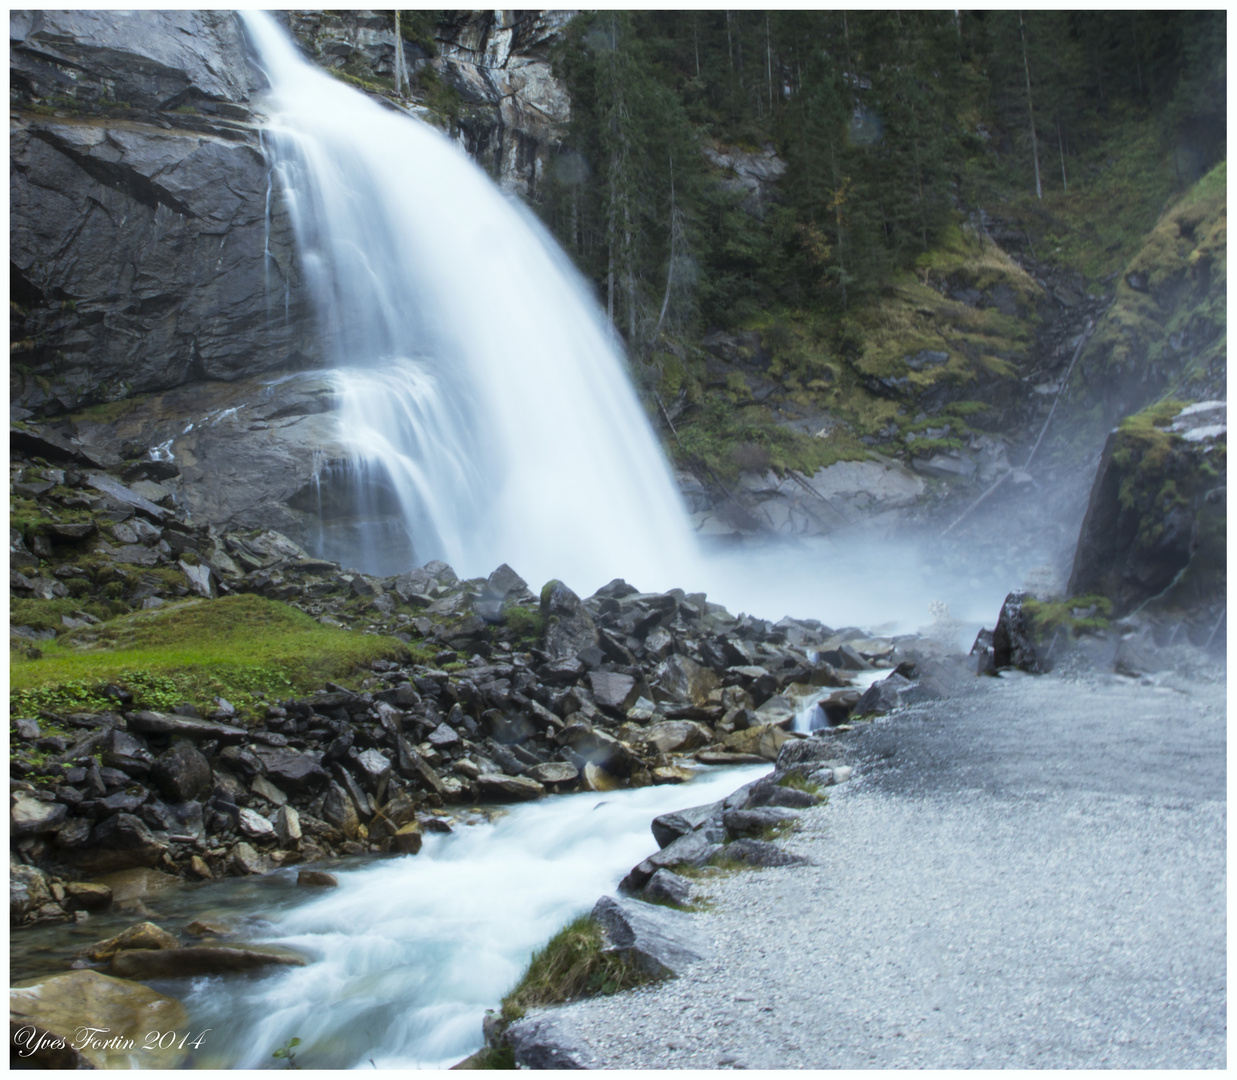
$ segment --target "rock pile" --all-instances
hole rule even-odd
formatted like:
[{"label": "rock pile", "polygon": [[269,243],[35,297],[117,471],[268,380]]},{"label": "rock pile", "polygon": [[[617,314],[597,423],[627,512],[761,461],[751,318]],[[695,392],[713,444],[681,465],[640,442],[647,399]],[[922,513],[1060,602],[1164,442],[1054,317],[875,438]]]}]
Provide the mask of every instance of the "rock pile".
[{"label": "rock pile", "polygon": [[409,647],[403,659],[376,661],[354,689],[329,682],[312,696],[268,701],[260,715],[242,715],[222,698],[208,711],[186,703],[164,712],[142,708],[122,686],[110,687],[108,710],[16,717],[11,728],[12,832],[15,857],[11,910],[14,923],[75,917],[109,900],[87,881],[93,875],[145,867],[195,879],[249,873],[341,854],[416,853],[425,831],[448,829],[445,806],[682,781],[694,765],[772,761],[789,740],[799,702],[820,696],[831,723],[842,722],[858,700],[848,673],[890,661],[895,642],[788,618],[776,623],[730,613],[701,594],[642,592],[618,579],[583,600],[562,582],[550,581],[538,596],[506,565],[484,579],[462,580],[443,562],[378,579],[315,558],[273,531],[220,534],[185,520],[159,482],[168,464],[146,459],[110,464],[27,426],[12,466],[11,590],[19,611],[43,613],[11,630],[26,650],[59,633],[87,646],[101,618],[129,609],[248,591],[287,602],[328,624],[395,636]]}]

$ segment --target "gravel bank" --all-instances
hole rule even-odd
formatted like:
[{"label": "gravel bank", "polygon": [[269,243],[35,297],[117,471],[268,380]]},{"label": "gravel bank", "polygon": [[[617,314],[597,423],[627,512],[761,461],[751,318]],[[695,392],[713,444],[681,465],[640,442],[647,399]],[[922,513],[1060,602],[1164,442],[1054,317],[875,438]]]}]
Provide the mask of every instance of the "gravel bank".
[{"label": "gravel bank", "polygon": [[812,857],[814,866],[739,872],[704,885],[715,906],[697,915],[715,954],[675,982],[571,1006],[561,1013],[596,1068],[1224,1067],[1226,1027],[1226,746],[1224,673],[1199,667],[1152,684],[1090,673],[978,681],[958,698],[862,726],[852,735],[858,778],[830,792],[829,805],[810,811],[787,848]]}]

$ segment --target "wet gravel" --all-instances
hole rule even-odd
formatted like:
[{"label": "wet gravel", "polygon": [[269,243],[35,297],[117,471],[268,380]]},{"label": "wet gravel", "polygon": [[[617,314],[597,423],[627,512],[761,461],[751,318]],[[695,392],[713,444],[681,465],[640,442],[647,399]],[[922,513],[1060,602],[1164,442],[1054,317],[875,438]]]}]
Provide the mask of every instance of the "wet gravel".
[{"label": "wet gravel", "polygon": [[785,847],[813,859],[811,866],[739,872],[701,883],[713,906],[695,916],[713,944],[713,955],[673,982],[569,1006],[562,1015],[594,1068],[1224,1067],[1226,1063],[1226,749],[1224,672],[1199,665],[1141,682],[1068,667],[1052,676],[978,680],[959,697],[859,726],[851,737],[857,779],[831,791],[828,805],[810,811]]}]

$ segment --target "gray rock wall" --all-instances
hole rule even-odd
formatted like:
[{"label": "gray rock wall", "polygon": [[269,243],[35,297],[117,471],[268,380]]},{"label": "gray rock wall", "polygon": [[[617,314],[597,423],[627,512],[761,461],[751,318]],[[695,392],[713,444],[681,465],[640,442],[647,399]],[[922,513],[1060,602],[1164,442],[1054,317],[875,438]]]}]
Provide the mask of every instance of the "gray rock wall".
[{"label": "gray rock wall", "polygon": [[235,16],[216,12],[17,12],[11,16],[12,72],[10,231],[12,327],[11,402],[40,416],[204,379],[228,380],[310,363],[315,352],[308,298],[302,290],[290,226],[279,189],[272,188],[248,101],[252,80]]}]

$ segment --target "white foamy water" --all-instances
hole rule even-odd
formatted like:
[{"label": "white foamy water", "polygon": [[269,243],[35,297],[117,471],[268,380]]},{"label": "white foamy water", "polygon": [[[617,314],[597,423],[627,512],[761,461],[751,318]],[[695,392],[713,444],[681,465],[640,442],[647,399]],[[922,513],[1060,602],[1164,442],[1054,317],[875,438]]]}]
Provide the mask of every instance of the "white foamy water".
[{"label": "white foamy water", "polygon": [[404,543],[392,542],[389,522],[360,520],[361,532],[373,524],[374,537],[352,553],[374,572],[395,573],[440,557],[465,576],[484,575],[505,561],[535,585],[557,576],[585,595],[619,574],[658,590],[680,584],[695,559],[694,538],[657,442],[627,376],[625,362],[583,281],[528,211],[503,195],[466,155],[431,126],[378,104],[302,60],[271,16],[250,12],[241,15],[271,85],[266,142],[297,233],[299,252],[345,401],[340,421],[358,470],[353,481],[385,484],[395,495]]},{"label": "white foamy water", "polygon": [[302,950],[313,963],[256,977],[234,976],[194,980],[191,987],[161,983],[185,1001],[195,1031],[209,1027],[208,1054],[194,1054],[193,1063],[210,1067],[254,1068],[272,1065],[271,1052],[294,1036],[303,1040],[296,1057],[307,1068],[396,1067],[446,1068],[480,1047],[482,1016],[513,986],[533,952],[567,922],[613,890],[628,870],[657,849],[649,824],[660,813],[715,801],[770,770],[768,766],[707,770],[687,785],[556,797],[516,806],[493,824],[457,828],[451,835],[429,834],[419,855],[377,861],[361,869],[339,873],[340,886],[283,912],[274,912],[267,940]]}]

